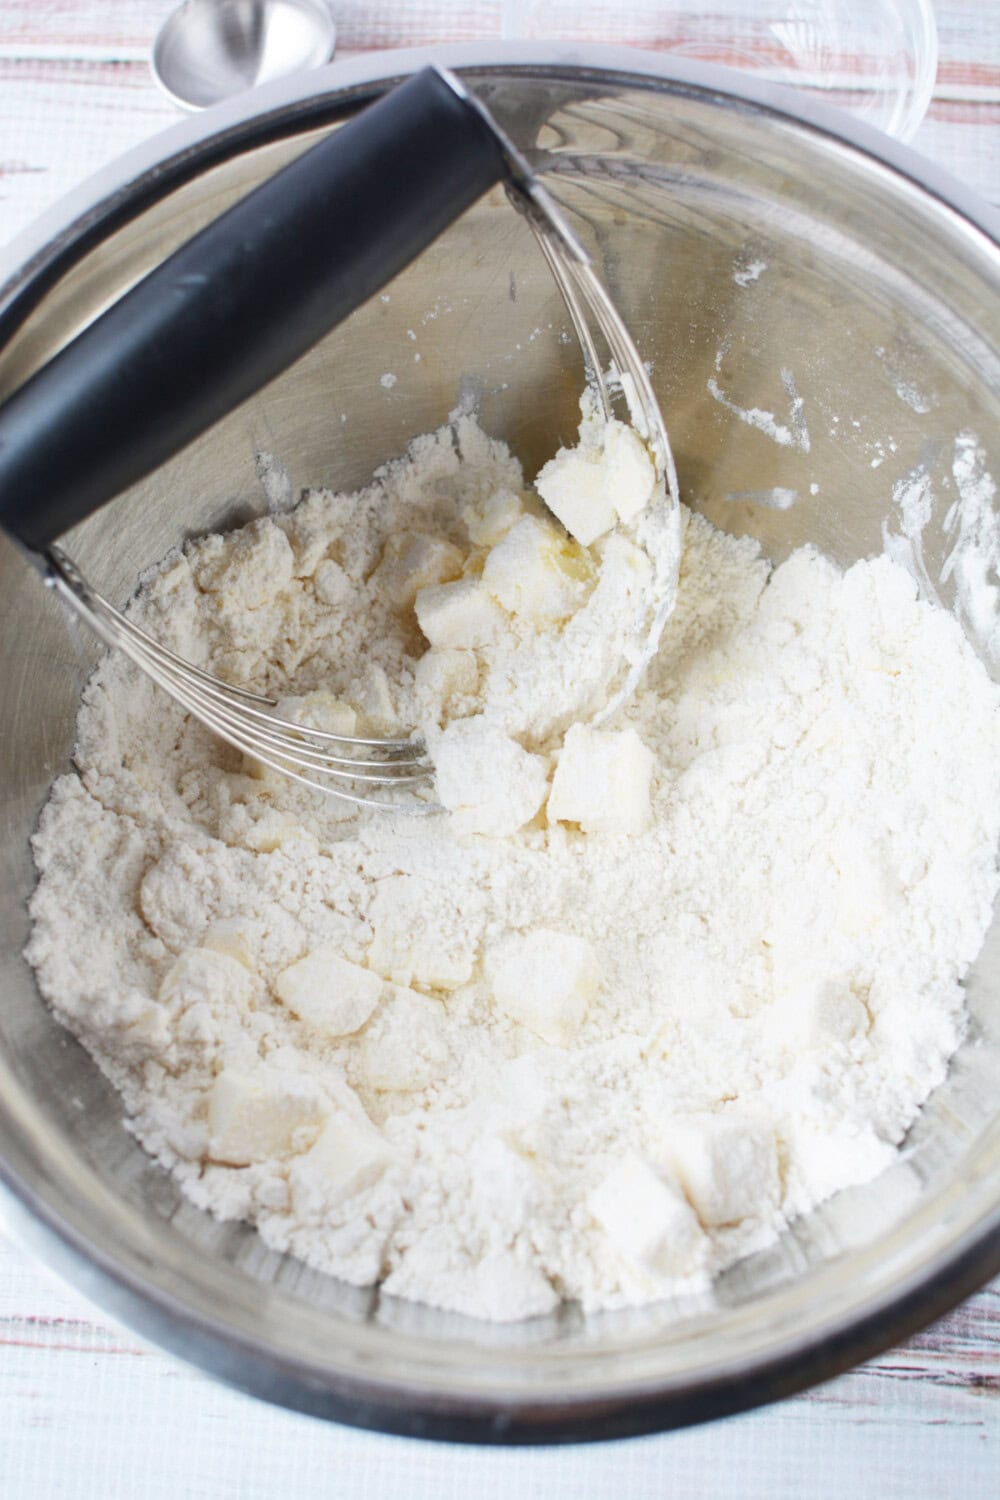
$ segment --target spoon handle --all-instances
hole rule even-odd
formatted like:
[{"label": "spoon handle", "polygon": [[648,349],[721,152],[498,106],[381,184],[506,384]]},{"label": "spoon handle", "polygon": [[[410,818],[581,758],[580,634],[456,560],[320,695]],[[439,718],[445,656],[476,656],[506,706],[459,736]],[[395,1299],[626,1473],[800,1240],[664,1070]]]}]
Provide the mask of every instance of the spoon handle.
[{"label": "spoon handle", "polygon": [[156,468],[278,374],[387,282],[506,172],[501,147],[481,116],[430,67],[399,86],[243,198],[140,281],[18,389],[0,410],[0,526],[32,552],[43,552],[57,536]]}]

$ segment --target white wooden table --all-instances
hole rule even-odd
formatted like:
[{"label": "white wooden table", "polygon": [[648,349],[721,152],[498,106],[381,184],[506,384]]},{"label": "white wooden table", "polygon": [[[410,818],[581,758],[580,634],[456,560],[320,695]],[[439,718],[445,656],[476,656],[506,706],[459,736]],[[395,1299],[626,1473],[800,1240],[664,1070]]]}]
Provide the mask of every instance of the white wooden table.
[{"label": "white wooden table", "polygon": [[[615,1495],[627,1500],[795,1500],[847,1496],[854,1500],[988,1500],[1000,1498],[1000,1284],[984,1291],[928,1332],[845,1377],[776,1407],[693,1431],[595,1448],[503,1452],[419,1444],[319,1424],[231,1393],[108,1324],[107,1318],[12,1247],[0,1243],[0,1500],[185,1500],[189,1497],[334,1497],[338,1500],[497,1500],[580,1500]],[[151,82],[146,63],[149,42],[172,0],[0,0],[0,246],[87,173],[178,117]],[[937,0],[942,55],[935,101],[915,144],[994,201],[1000,201],[1000,6],[993,0]],[[341,52],[497,34],[497,6],[434,0],[334,0]]]}]

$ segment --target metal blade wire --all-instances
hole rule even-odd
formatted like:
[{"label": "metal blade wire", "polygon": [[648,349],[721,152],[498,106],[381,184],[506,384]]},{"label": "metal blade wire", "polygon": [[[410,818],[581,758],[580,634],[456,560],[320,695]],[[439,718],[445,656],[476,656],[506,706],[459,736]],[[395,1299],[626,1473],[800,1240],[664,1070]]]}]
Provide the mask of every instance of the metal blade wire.
[{"label": "metal blade wire", "polygon": [[[62,599],[109,646],[122,651],[185,710],[209,730],[257,762],[305,786],[359,807],[423,814],[443,811],[438,804],[409,795],[401,802],[381,800],[360,788],[412,787],[429,782],[434,768],[420,739],[354,737],[303,726],[273,713],[277,700],[220,679],[180,657],[118,611],[89,584],[69,557],[54,545],[47,555],[47,581]],[[554,201],[481,104],[445,69],[442,75],[497,134],[509,163],[508,197],[527,218],[562,297],[580,345],[588,382],[596,389],[606,421],[613,417],[611,380],[621,389],[634,423],[648,443],[659,475],[665,478],[670,495],[677,500],[677,483],[669,442],[647,370],[587,254]],[[595,327],[610,355],[610,380],[595,337]]]},{"label": "metal blade wire", "polygon": [[[85,580],[73,563],[64,571],[61,555],[50,557],[48,581],[62,601],[81,617],[105,644],[126,654],[145,674],[210,731],[261,764],[305,786],[358,807],[422,815],[442,811],[438,804],[408,796],[401,802],[381,799],[368,793],[349,791],[341,782],[378,786],[427,784],[431,772],[429,760],[413,766],[407,762],[391,762],[347,760],[309,751],[308,746],[273,735],[265,739],[258,724],[245,720],[248,704],[224,705],[226,683],[210,678],[217,695],[209,697],[196,681],[190,680],[186,664],[172,653],[167,653],[179,666],[163,661],[157,652],[146,649],[140,638],[146,633],[122,628],[124,617]],[[298,728],[299,735],[309,735],[309,729]]]}]

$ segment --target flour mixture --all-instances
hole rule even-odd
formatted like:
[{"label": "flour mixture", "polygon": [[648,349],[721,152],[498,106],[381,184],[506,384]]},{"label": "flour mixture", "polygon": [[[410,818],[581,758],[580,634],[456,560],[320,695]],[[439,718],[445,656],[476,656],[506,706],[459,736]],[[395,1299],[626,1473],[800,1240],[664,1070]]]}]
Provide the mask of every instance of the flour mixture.
[{"label": "flour mixture", "polygon": [[877,1175],[945,1070],[964,1028],[962,975],[982,945],[996,892],[1000,799],[999,695],[951,616],[920,601],[908,573],[884,557],[841,571],[807,547],[773,570],[755,545],[687,515],[678,604],[639,693],[599,728],[574,722],[573,693],[602,691],[606,578],[641,566],[612,526],[632,502],[598,475],[552,470],[539,483],[572,535],[555,528],[506,449],[465,418],[420,441],[358,496],[310,493],[295,510],[189,544],[145,578],[132,614],[185,658],[286,699],[291,716],[347,732],[426,732],[449,814],[420,819],[358,812],[268,774],[201,730],[118,655],[103,661],[83,696],[74,771],[57,781],[34,844],[40,875],[29,954],[44,994],[122,1092],[131,1129],[200,1207],[255,1223],[265,1241],[347,1281],[492,1319],[543,1314],[565,1296],[602,1309],[698,1287],[835,1190]]}]

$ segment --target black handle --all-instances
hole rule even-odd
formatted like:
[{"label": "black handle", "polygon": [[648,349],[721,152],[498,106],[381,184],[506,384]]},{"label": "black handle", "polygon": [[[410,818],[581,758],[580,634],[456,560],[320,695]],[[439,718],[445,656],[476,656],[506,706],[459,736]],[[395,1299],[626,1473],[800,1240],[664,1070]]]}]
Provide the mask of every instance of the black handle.
[{"label": "black handle", "polygon": [[267,181],[162,263],[17,390],[0,411],[0,525],[32,551],[43,551],[57,536],[158,466],[280,372],[396,274],[505,173],[502,151],[487,125],[433,68],[428,68],[401,85]]}]

